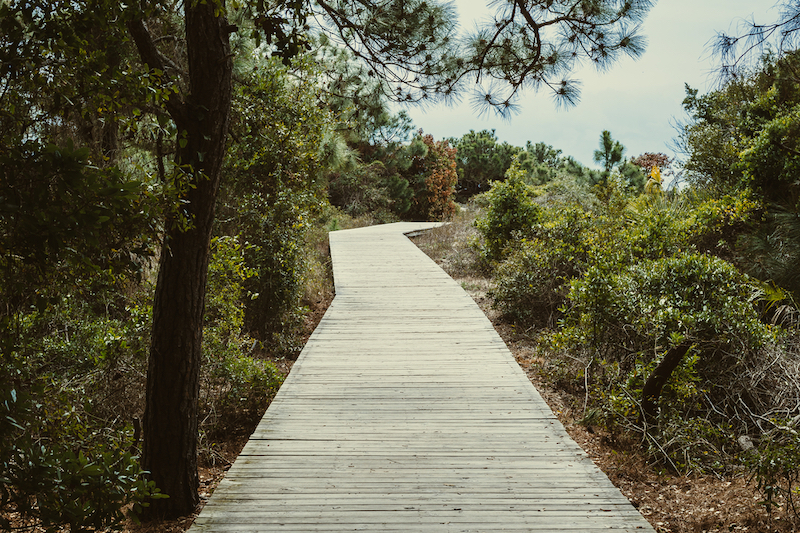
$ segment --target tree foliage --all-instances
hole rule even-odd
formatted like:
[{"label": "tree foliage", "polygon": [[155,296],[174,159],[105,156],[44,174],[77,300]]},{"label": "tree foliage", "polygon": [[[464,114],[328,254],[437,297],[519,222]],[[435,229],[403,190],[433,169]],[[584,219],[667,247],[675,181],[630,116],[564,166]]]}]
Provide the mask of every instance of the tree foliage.
[{"label": "tree foliage", "polygon": [[423,220],[440,220],[448,218],[455,213],[456,207],[453,200],[453,195],[457,181],[456,160],[455,161],[456,149],[449,146],[448,140],[435,141],[431,135],[425,135],[421,130],[414,142],[421,143],[424,147],[424,151],[419,152],[411,158],[411,164],[406,171],[410,188],[413,192],[410,210],[407,215],[412,219]]},{"label": "tree foliage", "polygon": [[751,273],[765,280],[774,280],[797,296],[800,292],[795,275],[791,273],[798,249],[795,226],[800,200],[800,192],[796,180],[798,158],[796,142],[797,110],[800,100],[797,84],[798,54],[787,52],[781,59],[765,58],[761,69],[750,76],[733,79],[723,88],[702,96],[688,87],[684,105],[691,114],[691,122],[685,127],[682,139],[689,155],[686,165],[692,183],[717,196],[736,190],[751,190],[762,203],[765,220],[748,231],[742,228],[737,253],[739,263]]},{"label": "tree foliage", "polygon": [[499,143],[494,130],[484,130],[477,132],[471,130],[458,139],[451,139],[452,146],[456,149],[458,178],[457,195],[462,201],[476,194],[487,191],[491,182],[502,180],[511,164],[514,156],[521,150],[517,147],[512,146],[507,143]]},{"label": "tree foliage", "polygon": [[594,161],[601,164],[608,175],[614,167],[622,162],[625,149],[619,141],[615,141],[608,130],[604,130],[601,134],[600,139],[600,148],[593,153]]},{"label": "tree foliage", "polygon": [[733,79],[746,74],[759,60],[762,53],[769,49],[775,50],[780,55],[795,51],[798,47],[798,31],[800,31],[800,3],[795,0],[783,0],[775,5],[781,7],[777,20],[766,24],[757,22],[752,18],[742,20],[739,26],[738,34],[718,33],[712,48],[720,63],[720,70],[723,80]]},{"label": "tree foliage", "polygon": [[475,107],[482,110],[493,108],[504,114],[513,110],[515,98],[520,90],[545,88],[551,91],[558,102],[572,105],[578,100],[579,84],[565,76],[582,60],[588,60],[599,69],[606,69],[623,54],[637,58],[644,50],[644,40],[638,33],[638,26],[653,3],[645,0],[625,1],[610,0],[518,1],[496,6],[494,20],[462,37],[455,32],[456,17],[452,7],[419,1],[411,2],[393,0],[381,3],[352,5],[345,2],[318,2],[311,15],[326,20],[318,25],[364,62],[363,77],[373,76],[386,81],[385,93],[395,100],[410,102],[442,97],[455,97],[476,80],[481,86],[472,94]]}]

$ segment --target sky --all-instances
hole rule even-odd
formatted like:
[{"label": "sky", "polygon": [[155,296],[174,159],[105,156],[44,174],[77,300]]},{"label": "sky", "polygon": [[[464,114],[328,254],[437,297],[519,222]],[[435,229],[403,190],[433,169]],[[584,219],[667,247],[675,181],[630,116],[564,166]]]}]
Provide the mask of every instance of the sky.
[{"label": "sky", "polygon": [[[646,52],[636,60],[625,57],[604,73],[598,73],[591,67],[585,67],[572,76],[582,82],[581,101],[576,107],[558,110],[546,90],[539,93],[525,92],[519,100],[521,111],[507,120],[490,115],[481,117],[472,109],[467,96],[459,104],[430,106],[425,108],[411,107],[406,109],[416,126],[437,139],[460,137],[471,130],[494,129],[499,141],[523,147],[527,141],[548,143],[587,166],[595,166],[592,153],[598,148],[601,131],[606,130],[626,147],[625,157],[634,157],[645,152],[663,152],[674,157],[673,141],[676,136],[675,124],[687,118],[682,106],[686,83],[704,93],[714,89],[719,81],[714,71],[718,65],[710,53],[709,45],[718,32],[735,32],[743,20],[753,18],[760,23],[776,21],[779,13],[775,0],[659,0],[652,9],[643,24],[641,33],[649,39]],[[472,27],[475,19],[487,16],[486,2],[481,0],[456,0],[461,27]]]}]

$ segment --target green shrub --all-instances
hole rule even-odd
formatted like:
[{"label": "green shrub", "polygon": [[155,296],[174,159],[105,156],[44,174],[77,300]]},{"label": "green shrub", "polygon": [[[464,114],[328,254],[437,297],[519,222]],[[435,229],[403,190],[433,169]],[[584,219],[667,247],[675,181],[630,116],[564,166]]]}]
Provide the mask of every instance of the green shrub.
[{"label": "green shrub", "polygon": [[795,497],[800,489],[800,436],[797,430],[797,418],[786,420],[773,420],[774,428],[764,435],[757,447],[749,452],[745,462],[750,474],[750,480],[755,482],[757,488],[763,497],[761,504],[765,506],[768,512],[781,506],[781,501],[785,502],[787,511],[796,518],[800,516]]},{"label": "green shrub", "polygon": [[476,226],[482,238],[481,253],[487,261],[499,261],[507,254],[506,250],[516,234],[529,231],[534,224],[540,219],[541,209],[534,201],[536,194],[533,188],[524,182],[524,172],[520,169],[519,162],[515,159],[507,173],[505,181],[493,183],[491,189],[486,193],[487,205],[484,216],[476,220]]},{"label": "green shrub", "polygon": [[679,336],[685,342],[699,343],[700,349],[707,354],[738,354],[756,349],[772,337],[761,321],[751,301],[753,288],[748,279],[729,263],[716,257],[689,253],[679,253],[673,257],[639,264],[631,270],[634,291],[633,302],[638,316],[631,322],[662,346],[676,343]]},{"label": "green shrub", "polygon": [[[39,384],[36,396],[20,390],[4,379],[0,392],[0,527],[10,530],[10,525],[3,515],[13,511],[29,523],[54,530],[63,525],[69,525],[71,531],[81,531],[90,528],[97,530],[106,528],[121,529],[125,518],[124,509],[130,505],[130,515],[135,518],[150,499],[163,497],[152,482],[147,481],[135,455],[131,451],[133,443],[130,427],[120,430],[102,427],[79,410],[65,403],[58,393]],[[40,399],[47,398],[48,405],[41,404]]]},{"label": "green shrub", "polygon": [[529,232],[531,238],[522,238],[519,244],[498,267],[495,276],[497,287],[491,293],[494,307],[519,324],[534,324],[554,326],[561,315],[560,308],[568,292],[570,282],[587,268],[590,255],[592,221],[588,213],[577,207],[568,207],[555,213],[546,210],[548,217],[540,223],[533,225]]},{"label": "green shrub", "polygon": [[244,251],[245,262],[254,274],[242,282],[249,296],[245,309],[245,330],[258,338],[272,353],[281,354],[296,352],[298,348],[293,340],[307,310],[302,306],[302,297],[304,292],[307,252],[305,239],[309,224],[309,213],[298,193],[282,192],[270,197],[246,196],[240,205],[239,211],[241,236],[249,245]]},{"label": "green shrub", "polygon": [[214,377],[225,381],[226,385],[219,399],[219,405],[223,415],[227,412],[243,410],[246,414],[260,418],[283,380],[281,376],[274,365],[246,356],[229,357],[214,369]]},{"label": "green shrub", "polygon": [[[691,452],[689,426],[700,424],[694,418],[717,402],[716,411],[721,414],[726,408],[736,409],[713,393],[724,391],[725,370],[739,365],[775,339],[772,330],[761,322],[750,297],[754,292],[748,278],[722,259],[691,253],[679,253],[672,257],[648,261],[611,273],[594,266],[571,285],[565,327],[559,335],[561,341],[579,351],[589,351],[588,357],[618,363],[623,379],[609,385],[611,393],[596,398],[614,421],[636,431],[644,431],[674,465],[697,465],[705,463]],[[719,434],[733,438],[724,428],[725,415],[707,418],[717,425]],[[700,406],[701,399],[712,404]]]},{"label": "green shrub", "polygon": [[[679,253],[672,257],[642,262],[609,276],[597,267],[590,268],[584,276],[573,283],[569,294],[570,304],[570,332],[586,331],[603,332],[613,337],[612,331],[617,331],[629,339],[634,331],[640,339],[635,346],[636,351],[654,346],[659,350],[681,343],[697,344],[704,354],[735,354],[755,349],[771,338],[768,329],[762,324],[750,299],[753,289],[746,276],[740,273],[729,263],[716,257],[691,253]],[[619,353],[630,352],[621,345],[616,348]]]},{"label": "green shrub", "polygon": [[255,276],[255,272],[246,266],[245,257],[248,247],[240,245],[238,237],[215,237],[211,242],[212,249],[207,290],[207,307],[203,337],[203,347],[204,361],[201,378],[201,395],[202,429],[215,435],[237,425],[251,426],[259,420],[283,380],[274,364],[256,359],[250,355],[257,345],[256,341],[243,332],[245,312],[243,283]]},{"label": "green shrub", "polygon": [[156,488],[146,481],[136,456],[136,445],[131,424],[141,411],[150,323],[149,286],[131,284],[110,288],[89,276],[79,291],[60,285],[48,287],[49,297],[41,300],[40,305],[0,317],[0,484],[0,514],[17,511],[26,523],[54,529],[67,524],[73,530],[112,528],[122,525],[124,508],[131,506],[134,514],[153,497],[160,497]]},{"label": "green shrub", "polygon": [[636,259],[656,259],[671,256],[681,251],[686,251],[691,248],[693,241],[690,226],[692,222],[691,208],[683,197],[669,198],[662,195],[649,196],[643,195],[631,202],[627,212],[628,218],[624,229],[620,234],[620,239],[630,251],[631,256]]},{"label": "green shrub", "polygon": [[[226,178],[221,185],[215,235],[238,235],[244,247],[245,264],[256,274],[244,280],[244,288],[249,293],[245,310],[245,329],[274,354],[297,352],[296,334],[306,312],[301,300],[304,293],[306,264],[306,232],[313,213],[325,203],[326,176],[333,159],[342,159],[336,166],[345,168],[350,157],[342,153],[342,143],[337,140],[334,121],[329,111],[319,106],[313,75],[298,76],[274,58],[255,70],[241,73],[247,83],[238,84],[232,105],[231,132],[233,139],[225,165]],[[310,62],[295,62],[293,68],[311,75],[314,69]]]}]

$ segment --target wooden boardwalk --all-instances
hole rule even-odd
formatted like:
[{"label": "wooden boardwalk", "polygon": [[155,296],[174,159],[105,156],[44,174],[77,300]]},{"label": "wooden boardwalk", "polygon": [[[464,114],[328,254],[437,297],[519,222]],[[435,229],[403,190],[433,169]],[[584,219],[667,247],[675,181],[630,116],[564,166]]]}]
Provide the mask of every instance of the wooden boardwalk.
[{"label": "wooden boardwalk", "polygon": [[460,287],[402,234],[431,224],[400,223],[330,233],[337,295],[247,445],[194,523],[193,532],[319,531],[476,532],[513,531],[591,532],[596,530],[649,531],[654,530],[572,440],[533,387],[483,313]]}]

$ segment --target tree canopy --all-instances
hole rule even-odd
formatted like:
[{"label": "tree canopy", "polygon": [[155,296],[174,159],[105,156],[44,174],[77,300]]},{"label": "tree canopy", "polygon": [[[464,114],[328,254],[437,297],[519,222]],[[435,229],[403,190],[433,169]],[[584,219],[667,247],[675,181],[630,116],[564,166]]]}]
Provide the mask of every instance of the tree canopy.
[{"label": "tree canopy", "polygon": [[[395,100],[411,102],[441,97],[458,97],[477,81],[479,88],[472,93],[473,105],[482,110],[493,108],[503,113],[513,110],[516,97],[521,90],[546,88],[552,92],[557,102],[569,105],[578,101],[579,83],[567,77],[579,62],[588,60],[602,70],[608,68],[622,54],[637,57],[644,51],[645,40],[638,32],[638,26],[653,4],[649,0],[603,0],[517,1],[495,6],[496,12],[492,21],[479,26],[476,31],[463,34],[456,33],[456,17],[452,6],[425,1],[387,0],[357,5],[342,1],[312,3],[311,12],[322,32],[328,33],[365,63],[363,73],[366,78],[374,76],[386,82],[386,94]],[[304,6],[297,4],[292,7],[294,15],[283,21],[294,20]]]}]

